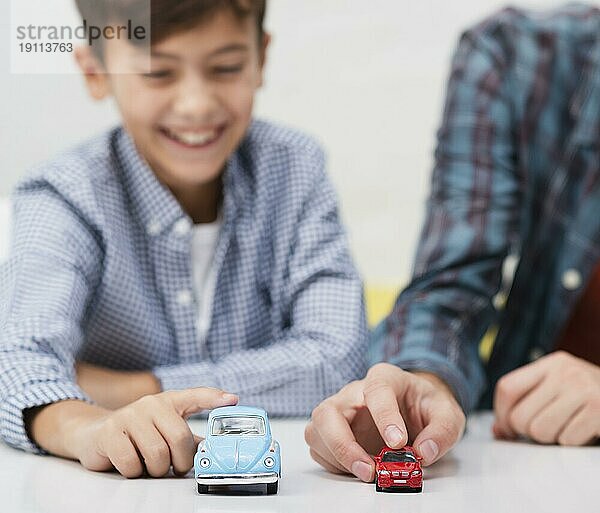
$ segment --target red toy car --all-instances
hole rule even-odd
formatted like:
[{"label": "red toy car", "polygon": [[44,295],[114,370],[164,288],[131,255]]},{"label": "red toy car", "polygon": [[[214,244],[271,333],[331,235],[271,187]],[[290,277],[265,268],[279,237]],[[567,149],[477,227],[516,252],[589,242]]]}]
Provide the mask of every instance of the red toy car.
[{"label": "red toy car", "polygon": [[385,446],[375,458],[376,466],[376,490],[380,492],[383,491],[398,491],[402,490],[422,492],[422,471],[420,463],[421,458],[415,454],[414,449],[410,446],[406,446],[400,449],[393,449]]}]

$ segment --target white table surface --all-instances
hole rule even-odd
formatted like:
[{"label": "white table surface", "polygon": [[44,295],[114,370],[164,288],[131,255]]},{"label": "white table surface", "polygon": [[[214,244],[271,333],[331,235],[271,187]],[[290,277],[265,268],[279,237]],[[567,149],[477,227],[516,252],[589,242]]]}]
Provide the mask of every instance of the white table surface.
[{"label": "white table surface", "polygon": [[[429,512],[433,513],[468,512],[562,512],[600,512],[600,447],[570,448],[537,445],[523,442],[494,441],[490,434],[491,414],[477,414],[470,419],[466,437],[441,461],[424,471],[424,491],[419,494],[376,493],[373,484],[362,483],[353,478],[328,474],[310,459],[303,437],[305,420],[272,420],[272,429],[282,448],[282,477],[279,494],[273,496],[259,495],[243,496],[197,495],[193,477],[127,480],[115,473],[98,473],[87,471],[77,463],[56,458],[31,455],[10,448],[0,443],[0,512],[85,513],[108,512],[146,513],[231,512],[237,511],[301,513],[358,511],[367,513],[388,512]],[[193,429],[200,434],[204,431],[204,421],[192,421]]]}]

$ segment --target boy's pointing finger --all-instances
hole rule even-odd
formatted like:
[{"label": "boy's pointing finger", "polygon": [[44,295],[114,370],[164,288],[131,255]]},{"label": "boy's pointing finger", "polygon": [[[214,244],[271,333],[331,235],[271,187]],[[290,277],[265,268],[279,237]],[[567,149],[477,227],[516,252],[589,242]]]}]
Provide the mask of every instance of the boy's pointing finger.
[{"label": "boy's pointing finger", "polygon": [[180,416],[186,418],[195,413],[208,409],[237,404],[239,399],[236,395],[225,392],[219,389],[203,387],[171,391],[165,393]]}]

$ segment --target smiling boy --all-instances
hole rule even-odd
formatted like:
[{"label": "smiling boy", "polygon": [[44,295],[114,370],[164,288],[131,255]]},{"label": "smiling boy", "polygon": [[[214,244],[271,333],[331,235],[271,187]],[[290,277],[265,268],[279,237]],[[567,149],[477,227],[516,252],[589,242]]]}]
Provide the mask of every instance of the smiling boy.
[{"label": "smiling boy", "polygon": [[[153,0],[150,70],[143,48],[116,38],[78,49],[76,57],[94,99],[114,98],[123,124],[37,168],[15,189],[13,239],[9,261],[0,270],[0,429],[3,440],[15,447],[75,459],[93,471],[115,468],[125,476],[162,476],[172,467],[177,474],[189,471],[197,441],[184,419],[203,409],[237,403],[237,399],[264,407],[275,415],[306,415],[321,400],[363,373],[366,334],[361,284],[348,252],[334,194],[325,173],[322,151],[310,138],[252,118],[254,95],[261,84],[269,36],[262,30],[265,0]],[[123,13],[135,0],[104,1],[105,18],[88,20],[98,26],[125,22]],[[84,19],[100,2],[77,1]]]}]

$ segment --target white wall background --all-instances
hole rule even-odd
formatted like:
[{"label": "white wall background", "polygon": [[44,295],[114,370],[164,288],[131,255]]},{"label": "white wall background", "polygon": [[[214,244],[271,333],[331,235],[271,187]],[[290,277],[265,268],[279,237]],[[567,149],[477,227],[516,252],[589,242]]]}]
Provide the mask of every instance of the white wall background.
[{"label": "white wall background", "polygon": [[[407,279],[416,240],[422,220],[434,145],[450,58],[461,30],[505,5],[501,0],[269,0],[267,26],[273,35],[266,84],[258,100],[257,114],[306,130],[317,136],[328,151],[331,176],[338,190],[355,257],[366,279],[373,283],[401,284]],[[6,195],[27,167],[115,123],[119,118],[110,103],[94,104],[86,96],[80,77],[71,75],[11,75],[9,58],[9,1],[0,4],[0,148],[0,195]],[[517,5],[533,8],[546,8],[560,4],[554,0],[526,0]],[[73,0],[47,0],[68,13]]]}]

